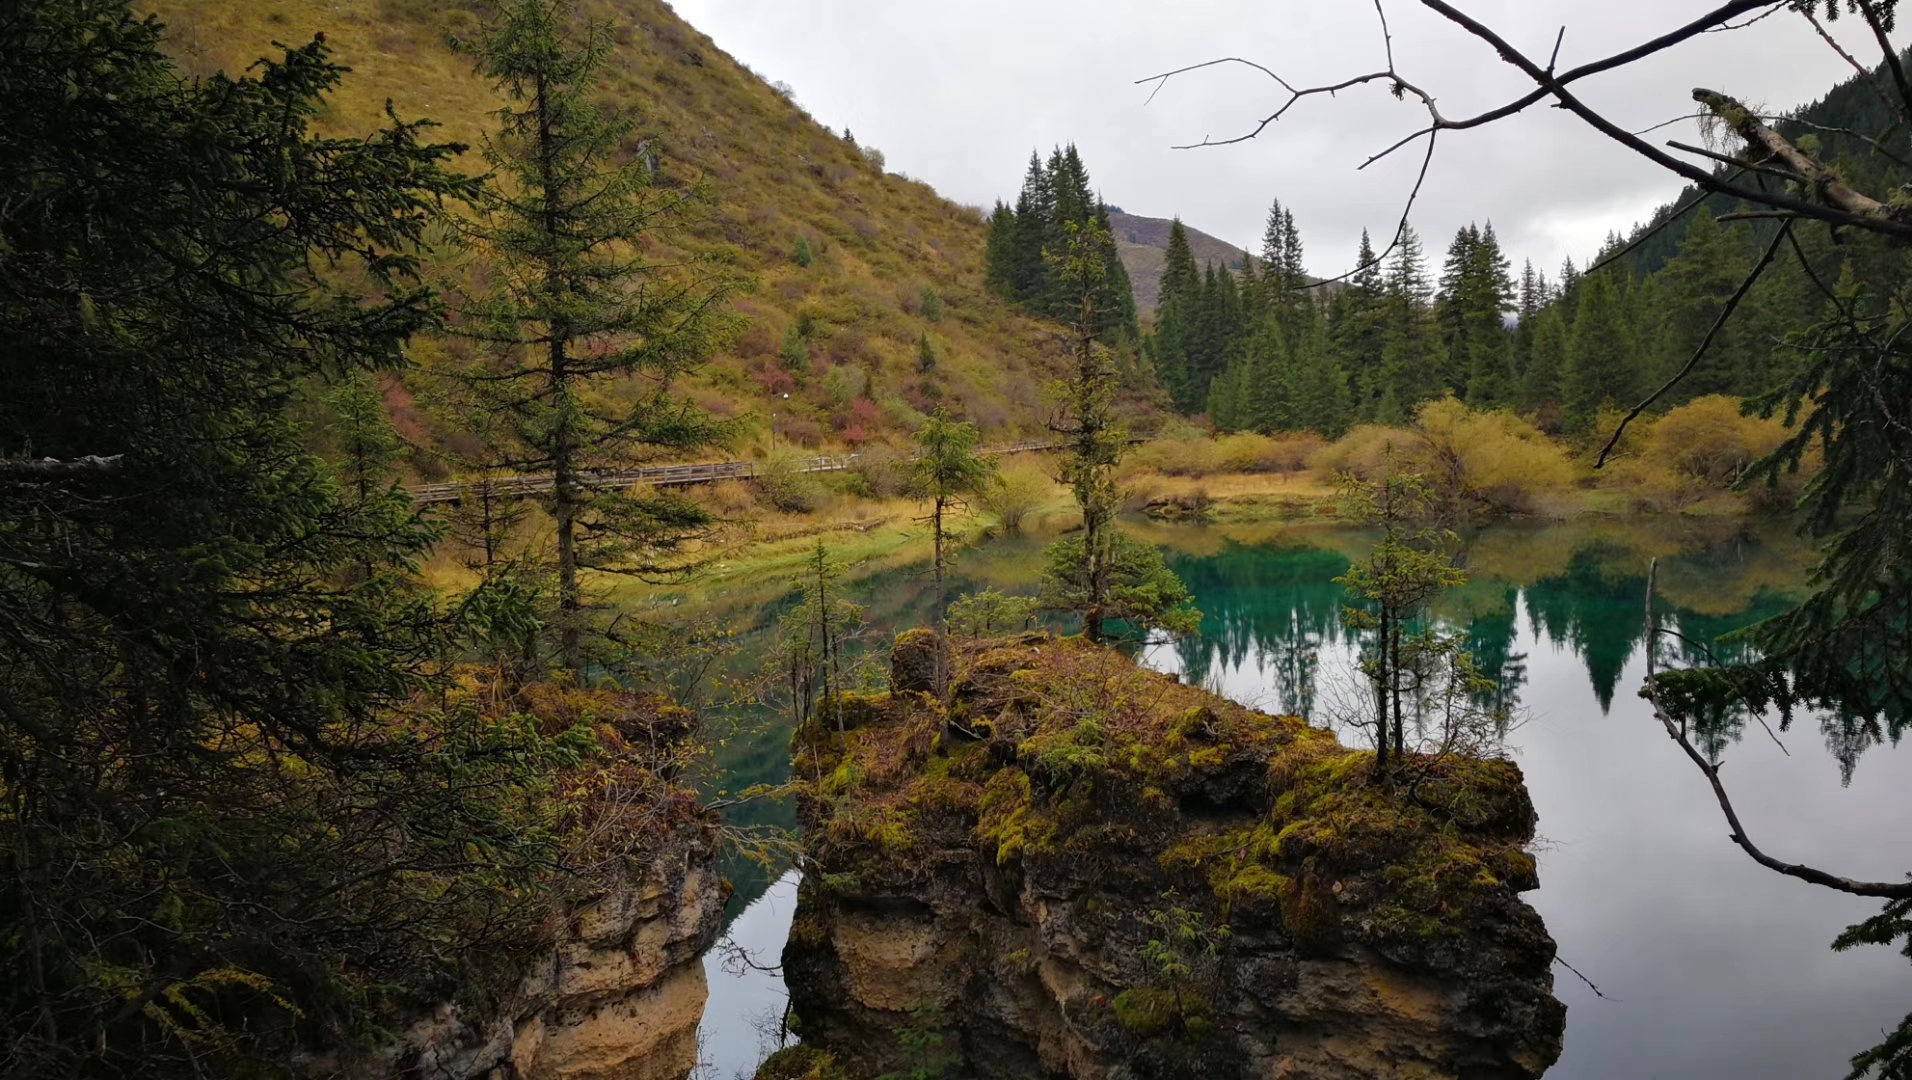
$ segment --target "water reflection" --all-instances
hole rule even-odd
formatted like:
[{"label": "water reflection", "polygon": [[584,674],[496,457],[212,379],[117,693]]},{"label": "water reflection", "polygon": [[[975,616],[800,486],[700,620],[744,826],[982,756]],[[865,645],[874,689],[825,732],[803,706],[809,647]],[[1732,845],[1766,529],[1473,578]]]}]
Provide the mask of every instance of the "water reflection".
[{"label": "water reflection", "polygon": [[[1723,649],[1719,636],[1784,608],[1802,579],[1805,552],[1785,534],[1757,535],[1730,524],[1602,523],[1542,528],[1496,528],[1467,539],[1462,556],[1473,580],[1442,599],[1435,617],[1465,631],[1477,661],[1498,683],[1489,706],[1519,712],[1528,720],[1508,737],[1540,813],[1542,889],[1530,895],[1568,959],[1612,996],[1604,1001],[1562,971],[1557,992],[1570,1006],[1565,1058],[1549,1075],[1554,1078],[1841,1076],[1846,1058],[1904,1015],[1912,996],[1912,969],[1888,949],[1832,954],[1826,945],[1845,925],[1876,913],[1876,905],[1779,877],[1755,865],[1729,843],[1709,791],[1634,694],[1644,674],[1643,594],[1647,561],[1659,556],[1661,608],[1687,640],[1678,650]],[[1343,591],[1333,581],[1373,540],[1357,530],[1146,528],[1147,539],[1163,544],[1205,615],[1201,637],[1147,652],[1145,660],[1253,706],[1326,720],[1362,694],[1357,645],[1342,622]],[[1806,739],[1790,738],[1791,758],[1759,733],[1724,750],[1746,824],[1769,851],[1812,859],[1853,876],[1889,879],[1912,865],[1912,758],[1878,750],[1843,790],[1837,762]],[[873,575],[857,586],[882,642],[892,630],[920,622],[929,610],[929,583],[917,574]],[[1011,541],[969,552],[954,592],[983,587],[1033,592],[1035,541]],[[745,995],[714,973],[706,1045],[757,1046],[745,1021],[781,984],[752,983]],[[739,885],[734,930],[761,940],[760,962],[775,963],[790,914],[780,903],[756,904],[775,876],[759,871]],[[779,779],[786,764],[785,732],[775,724],[725,750],[725,767],[747,773],[744,782]]]}]

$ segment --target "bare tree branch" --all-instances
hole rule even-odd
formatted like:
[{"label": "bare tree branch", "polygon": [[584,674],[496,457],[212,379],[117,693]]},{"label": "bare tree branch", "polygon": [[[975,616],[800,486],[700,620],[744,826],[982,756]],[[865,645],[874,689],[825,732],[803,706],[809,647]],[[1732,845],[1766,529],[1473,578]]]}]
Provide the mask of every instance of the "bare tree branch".
[{"label": "bare tree branch", "polygon": [[[1890,217],[1887,208],[1878,200],[1855,191],[1839,180],[1737,101],[1723,94],[1697,87],[1692,97],[1730,125],[1735,132],[1751,146],[1761,147],[1773,157],[1783,162],[1796,175],[1795,179],[1823,199],[1829,205],[1857,218],[1880,219]],[[1769,195],[1759,201],[1783,209],[1798,209],[1780,205],[1777,199]]]},{"label": "bare tree branch", "polygon": [[1650,564],[1646,593],[1645,612],[1647,628],[1647,682],[1643,693],[1665,730],[1707,778],[1731,830],[1730,838],[1758,863],[1780,874],[1853,895],[1890,899],[1912,899],[1912,882],[1867,882],[1844,877],[1801,864],[1787,863],[1768,855],[1754,844],[1746,832],[1720,776],[1720,765],[1710,761],[1695,748],[1680,725],[1662,708],[1655,694],[1658,630],[1654,607],[1658,561],[1656,557]]}]

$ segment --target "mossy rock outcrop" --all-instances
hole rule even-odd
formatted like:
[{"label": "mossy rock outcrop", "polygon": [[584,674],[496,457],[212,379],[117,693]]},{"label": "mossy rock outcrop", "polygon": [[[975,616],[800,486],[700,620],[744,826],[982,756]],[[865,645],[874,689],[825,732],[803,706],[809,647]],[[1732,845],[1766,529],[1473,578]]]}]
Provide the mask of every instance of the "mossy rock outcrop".
[{"label": "mossy rock outcrop", "polygon": [[1553,941],[1519,893],[1537,886],[1530,844],[1536,818],[1516,765],[1473,758],[1411,759],[1402,776],[1375,781],[1374,758],[1295,718],[1264,715],[1142,668],[1118,653],[1040,634],[954,648],[948,713],[932,694],[902,693],[860,703],[853,729],[816,722],[794,739],[798,773],[816,778],[799,802],[811,861],[784,967],[808,1045],[833,1053],[852,1078],[908,1069],[926,1028],[963,1059],[963,1074],[987,1077],[1300,1077],[1535,1078],[1559,1056],[1565,1009],[1552,995]]}]

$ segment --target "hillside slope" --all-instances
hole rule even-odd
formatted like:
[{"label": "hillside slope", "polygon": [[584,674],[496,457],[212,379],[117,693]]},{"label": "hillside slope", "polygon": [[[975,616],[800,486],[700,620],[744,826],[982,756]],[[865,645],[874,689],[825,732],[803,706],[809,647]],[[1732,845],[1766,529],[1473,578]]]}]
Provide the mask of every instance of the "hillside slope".
[{"label": "hillside slope", "polygon": [[[1053,329],[1019,315],[982,288],[985,225],[979,211],[949,202],[923,183],[887,173],[861,149],[822,126],[657,0],[584,0],[583,10],[614,28],[614,52],[604,90],[607,103],[637,115],[636,137],[648,140],[667,184],[700,183],[710,194],[702,219],[663,244],[723,261],[745,282],[733,304],[747,326],[699,379],[695,396],[711,411],[742,423],[741,450],[763,446],[774,423],[776,443],[826,448],[898,439],[939,402],[982,425],[992,443],[1039,431],[1041,390],[1060,351]],[[501,102],[475,70],[468,45],[481,29],[481,0],[151,0],[146,6],[168,24],[171,47],[189,73],[236,70],[273,51],[272,42],[302,43],[320,31],[352,72],[321,123],[338,134],[370,130],[390,98],[401,116],[437,119],[448,137],[477,144]],[[434,429],[428,401],[414,408],[401,388],[391,395],[402,429],[416,442],[441,445],[457,433]],[[931,371],[920,371],[918,342],[926,336],[936,360]],[[441,469],[421,454],[414,463],[427,476]],[[800,317],[811,333],[791,346]],[[473,171],[484,166],[475,150],[464,159]]]},{"label": "hillside slope", "polygon": [[[1122,261],[1132,280],[1139,312],[1153,312],[1157,305],[1160,282],[1172,220],[1111,211],[1110,223]],[[1186,225],[1184,226],[1197,266],[1212,264],[1239,270],[1248,253],[1243,249]]]}]

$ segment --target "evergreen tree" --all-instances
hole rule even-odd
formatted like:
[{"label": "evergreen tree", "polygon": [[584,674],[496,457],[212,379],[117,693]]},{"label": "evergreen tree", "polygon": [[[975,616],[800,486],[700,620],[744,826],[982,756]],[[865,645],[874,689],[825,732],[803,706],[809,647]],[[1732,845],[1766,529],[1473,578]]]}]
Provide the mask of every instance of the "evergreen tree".
[{"label": "evergreen tree", "polygon": [[1113,413],[1115,382],[1107,348],[1096,339],[1096,306],[1114,239],[1093,219],[1085,224],[1069,224],[1067,256],[1057,260],[1058,276],[1070,283],[1080,299],[1073,323],[1075,370],[1064,388],[1065,415],[1053,428],[1070,446],[1061,477],[1069,485],[1084,519],[1081,531],[1050,546],[1042,590],[1045,606],[1082,614],[1085,637],[1098,644],[1106,640],[1108,623],[1119,619],[1145,630],[1191,633],[1199,619],[1181,582],[1167,569],[1157,548],[1124,538],[1112,528],[1120,503],[1115,471],[1128,446],[1128,437]]},{"label": "evergreen tree", "polygon": [[[0,1069],[10,1078],[274,1076],[323,1051],[349,1057],[398,1024],[388,1005],[438,999],[448,986],[516,985],[517,942],[536,940],[528,897],[558,858],[548,825],[514,816],[577,743],[434,708],[453,630],[410,574],[436,535],[389,486],[390,449],[368,373],[399,363],[403,339],[438,323],[437,301],[419,282],[417,255],[442,201],[476,199],[478,185],[446,168],[455,146],[428,143],[428,126],[392,119],[373,137],[327,138],[310,130],[344,75],[321,41],[284,51],[240,76],[184,77],[164,55],[160,23],[107,0],[0,3],[0,369],[0,723],[6,811],[0,815]],[[293,393],[343,375],[351,381],[334,398],[343,462],[331,469],[303,449]]]},{"label": "evergreen tree", "polygon": [[1384,327],[1380,367],[1381,380],[1375,418],[1388,423],[1403,423],[1420,403],[1439,395],[1443,387],[1438,339],[1428,304],[1426,270],[1419,239],[1410,226],[1404,226],[1385,278]]},{"label": "evergreen tree", "polygon": [[1624,318],[1624,300],[1610,272],[1602,271],[1580,281],[1578,307],[1569,335],[1562,381],[1561,398],[1565,420],[1570,430],[1586,431],[1603,406],[1630,404],[1638,395],[1634,350]]},{"label": "evergreen tree", "polygon": [[1517,390],[1516,399],[1524,404],[1525,376],[1531,361],[1536,322],[1542,309],[1547,306],[1548,298],[1544,276],[1535,271],[1530,259],[1524,262],[1518,288],[1517,319],[1512,346],[1512,366]]},{"label": "evergreen tree", "polygon": [[1380,263],[1364,229],[1354,270],[1345,288],[1336,294],[1330,304],[1328,334],[1336,363],[1348,381],[1352,420],[1371,420],[1377,417],[1384,374],[1382,364],[1386,335],[1386,291]]},{"label": "evergreen tree", "polygon": [[1177,217],[1172,222],[1159,290],[1156,326],[1150,340],[1150,353],[1158,376],[1179,411],[1194,412],[1201,407],[1207,396],[1207,387],[1198,383],[1189,353],[1194,342],[1200,303],[1201,282],[1183,224]]},{"label": "evergreen tree", "polygon": [[1536,411],[1557,404],[1561,399],[1568,346],[1568,334],[1565,320],[1557,306],[1549,306],[1535,318],[1530,355],[1526,370],[1522,373],[1519,404],[1524,411]]},{"label": "evergreen tree", "polygon": [[985,286],[994,295],[1011,301],[1016,300],[1019,241],[1017,235],[1017,218],[1013,209],[998,200],[991,216],[986,239],[985,258]]},{"label": "evergreen tree", "polygon": [[1055,222],[1056,199],[1050,176],[1038,155],[1033,151],[1013,215],[1016,226],[1013,232],[1012,297],[1024,306],[1037,305],[1050,292],[1050,269],[1044,254],[1052,242],[1051,230]]},{"label": "evergreen tree", "polygon": [[934,621],[941,635],[938,645],[937,687],[939,694],[946,691],[948,674],[946,573],[950,561],[948,517],[967,508],[964,500],[984,490],[995,476],[995,461],[977,453],[982,435],[974,425],[952,420],[945,409],[939,408],[916,434],[917,456],[911,465],[911,489],[931,504],[926,523],[931,526],[933,541],[933,571],[936,590]]},{"label": "evergreen tree", "polygon": [[1512,337],[1506,326],[1505,317],[1516,310],[1514,286],[1509,273],[1510,265],[1501,249],[1490,221],[1480,233],[1471,262],[1465,317],[1462,322],[1467,381],[1462,390],[1465,400],[1477,408],[1493,408],[1513,403],[1517,391]]},{"label": "evergreen tree", "polygon": [[[511,417],[511,442],[504,455],[520,470],[550,472],[556,555],[558,661],[575,676],[586,666],[586,571],[661,575],[683,569],[677,547],[708,527],[708,513],[683,496],[614,490],[596,479],[602,472],[716,443],[723,429],[673,390],[673,380],[697,368],[717,346],[724,325],[714,313],[724,288],[711,277],[689,277],[646,259],[640,237],[670,225],[681,198],[655,196],[651,170],[639,162],[619,163],[632,120],[607,114],[592,97],[607,55],[609,28],[592,24],[576,42],[566,38],[571,7],[546,0],[511,0],[485,44],[485,69],[506,101],[500,135],[486,144],[486,159],[511,185],[511,192],[490,201],[472,231],[498,268],[499,287],[469,313],[486,339],[504,348],[464,377],[477,408]],[[635,396],[606,393],[613,386],[642,388]]]},{"label": "evergreen tree", "polygon": [[1296,428],[1307,430],[1331,439],[1340,437],[1349,426],[1352,408],[1349,381],[1329,340],[1325,321],[1317,316],[1307,324],[1304,334],[1294,347],[1293,408]]},{"label": "evergreen tree", "polygon": [[[1708,208],[1701,207],[1692,217],[1677,255],[1654,278],[1665,286],[1658,309],[1664,349],[1656,374],[1665,379],[1687,363],[1751,268],[1756,257],[1744,228],[1723,229]],[[1769,386],[1765,368],[1747,335],[1748,320],[1735,318],[1722,327],[1698,365],[1669,395],[1669,407],[1707,394],[1750,394]]]}]

